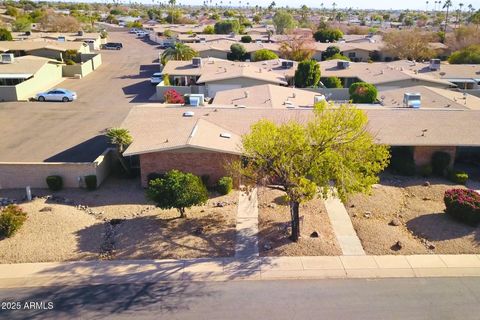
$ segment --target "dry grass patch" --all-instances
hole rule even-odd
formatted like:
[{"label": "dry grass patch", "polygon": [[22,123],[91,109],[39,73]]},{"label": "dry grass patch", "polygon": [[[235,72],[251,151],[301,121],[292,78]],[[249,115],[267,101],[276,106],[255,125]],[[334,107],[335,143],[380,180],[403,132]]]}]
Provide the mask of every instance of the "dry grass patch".
[{"label": "dry grass patch", "polygon": [[[27,214],[27,219],[23,226],[13,237],[0,240],[0,263],[42,262],[55,261],[90,260],[98,257],[99,247],[102,240],[103,224],[92,216],[78,210],[73,207],[64,205],[53,205],[46,203],[44,199],[37,199],[31,202],[19,205]],[[50,207],[52,211],[39,211],[46,207]]]},{"label": "dry grass patch", "polygon": [[[260,254],[266,256],[302,256],[341,255],[341,250],[336,239],[323,203],[322,199],[315,199],[300,206],[301,226],[301,237],[297,243],[295,243],[289,240],[290,230],[290,214],[288,204],[283,201],[284,197],[284,193],[278,190],[274,190],[260,187],[258,190],[259,212],[259,246]],[[314,231],[318,232],[319,238],[311,238],[310,236]],[[270,250],[266,250],[266,246],[271,246]]]},{"label": "dry grass patch", "polygon": [[[400,177],[385,175],[380,185],[375,185],[371,195],[355,195],[350,198],[346,206],[355,229],[367,254],[424,254],[428,253],[455,254],[480,253],[480,229],[470,227],[455,221],[443,213],[445,208],[443,201],[443,197],[445,190],[453,188],[462,188],[463,186],[452,184],[442,179],[430,179],[430,186],[424,186],[425,179]],[[399,240],[403,248],[394,245]]]}]

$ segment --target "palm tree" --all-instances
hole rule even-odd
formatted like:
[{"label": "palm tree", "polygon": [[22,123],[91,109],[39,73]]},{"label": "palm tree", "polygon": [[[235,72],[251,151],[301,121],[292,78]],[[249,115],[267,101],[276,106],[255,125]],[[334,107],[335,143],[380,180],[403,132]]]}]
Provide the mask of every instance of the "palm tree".
[{"label": "palm tree", "polygon": [[161,61],[162,65],[164,65],[170,60],[180,60],[185,61],[190,60],[194,57],[198,56],[198,53],[193,49],[187,45],[186,45],[182,43],[176,43],[174,48],[171,47],[167,49],[162,53],[161,57]]},{"label": "palm tree", "polygon": [[446,16],[445,21],[444,32],[448,31],[447,30],[448,20],[449,13],[449,9],[452,5],[452,4],[451,0],[446,0],[443,6],[443,9],[447,8],[446,9]]},{"label": "palm tree", "polygon": [[129,174],[130,170],[123,157],[123,153],[125,149],[125,147],[132,143],[133,139],[128,130],[123,128],[111,128],[107,131],[106,135],[109,139],[111,144],[113,144],[116,146],[116,150],[115,154],[123,168],[124,168],[126,173]]},{"label": "palm tree", "polygon": [[457,17],[457,23],[461,25],[462,11],[462,9],[464,5],[463,3],[459,3],[459,11]]},{"label": "palm tree", "polygon": [[171,23],[174,24],[174,17],[175,11],[174,13],[175,8],[176,0],[169,0],[168,3],[172,6],[171,17]]}]

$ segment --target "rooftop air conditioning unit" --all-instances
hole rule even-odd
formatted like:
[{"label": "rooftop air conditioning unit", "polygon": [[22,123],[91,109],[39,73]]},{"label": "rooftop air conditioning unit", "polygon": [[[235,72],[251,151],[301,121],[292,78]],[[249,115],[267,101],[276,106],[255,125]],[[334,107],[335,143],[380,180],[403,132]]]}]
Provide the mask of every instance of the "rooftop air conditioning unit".
[{"label": "rooftop air conditioning unit", "polygon": [[201,67],[202,65],[202,59],[198,57],[194,57],[193,59],[192,57],[192,65],[195,67]]},{"label": "rooftop air conditioning unit", "polygon": [[288,69],[292,68],[294,64],[293,61],[285,60],[283,61],[282,62],[282,68],[287,69]]},{"label": "rooftop air conditioning unit", "polygon": [[431,59],[430,61],[429,68],[431,71],[435,71],[440,70],[441,64],[441,60],[439,59]]},{"label": "rooftop air conditioning unit", "polygon": [[14,54],[12,53],[4,53],[0,55],[0,62],[4,64],[14,63]]},{"label": "rooftop air conditioning unit", "polygon": [[66,40],[65,36],[58,36],[57,39],[58,42],[66,42]]},{"label": "rooftop air conditioning unit", "polygon": [[403,103],[404,107],[411,108],[420,108],[421,106],[421,94],[419,93],[405,93],[404,96]]},{"label": "rooftop air conditioning unit", "polygon": [[350,62],[348,61],[337,61],[337,68],[342,69],[348,69],[350,65]]},{"label": "rooftop air conditioning unit", "polygon": [[321,102],[326,100],[326,99],[324,95],[315,95],[314,98],[314,104]]}]

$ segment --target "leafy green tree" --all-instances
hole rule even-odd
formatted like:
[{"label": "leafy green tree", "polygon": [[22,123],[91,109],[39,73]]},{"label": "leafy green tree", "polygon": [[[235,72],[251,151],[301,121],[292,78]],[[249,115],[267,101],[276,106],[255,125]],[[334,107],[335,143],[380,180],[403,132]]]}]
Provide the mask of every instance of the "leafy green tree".
[{"label": "leafy green tree", "polygon": [[19,14],[18,9],[12,6],[7,6],[5,13],[5,15],[8,15],[13,17],[17,17]]},{"label": "leafy green tree", "polygon": [[314,60],[306,60],[299,63],[296,71],[294,76],[295,86],[299,88],[316,87],[320,81],[321,73],[319,64]]},{"label": "leafy green tree", "polygon": [[208,199],[208,193],[206,188],[199,177],[190,173],[186,173],[176,170],[171,170],[165,174],[164,178],[155,179],[150,181],[147,191],[147,198],[155,202],[157,206],[163,209],[169,209],[174,208],[178,210],[182,219],[186,216],[184,211],[188,208],[205,203]]},{"label": "leafy green tree", "polygon": [[476,26],[477,31],[480,24],[480,10],[478,10],[469,18],[470,22],[476,25]]},{"label": "leafy green tree", "polygon": [[6,29],[2,28],[0,28],[0,41],[12,41],[13,39],[11,33],[11,32]]},{"label": "leafy green tree", "polygon": [[333,76],[333,77],[324,78],[322,81],[326,88],[343,88],[342,81],[337,77]]},{"label": "leafy green tree", "polygon": [[349,61],[351,60],[347,57],[339,53],[335,53],[334,55],[326,59],[327,60],[340,60]]},{"label": "leafy green tree", "polygon": [[214,27],[210,25],[207,25],[203,30],[203,34],[214,34],[215,32]]},{"label": "leafy green tree", "polygon": [[351,85],[349,89],[350,98],[353,103],[375,103],[377,99],[378,92],[376,87],[372,84],[367,83],[363,82],[356,82]]},{"label": "leafy green tree", "polygon": [[243,43],[251,43],[252,41],[252,40],[251,36],[247,35],[243,36],[242,36],[240,40]]},{"label": "leafy green tree", "polygon": [[162,54],[161,57],[161,62],[164,66],[169,60],[180,60],[185,61],[190,60],[194,57],[198,56],[198,53],[193,49],[187,45],[186,45],[182,43],[176,43],[174,47],[167,48]]},{"label": "leafy green tree", "polygon": [[295,21],[293,17],[288,11],[284,10],[278,10],[275,14],[273,18],[273,22],[277,34],[283,34],[287,31],[294,28],[295,26]]},{"label": "leafy green tree", "polygon": [[230,46],[230,50],[231,52],[227,54],[227,58],[228,60],[237,61],[244,61],[248,58],[248,54],[244,46],[240,44],[236,43]]},{"label": "leafy green tree", "polygon": [[12,30],[18,32],[23,32],[30,31],[31,29],[31,22],[28,16],[21,16],[16,18],[12,25]]},{"label": "leafy green tree", "polygon": [[471,45],[461,50],[453,52],[449,59],[448,58],[449,63],[454,64],[480,64],[480,45]]},{"label": "leafy green tree", "polygon": [[336,46],[329,46],[322,54],[322,59],[325,60],[326,60],[331,57],[335,55],[336,54],[340,54],[340,49]]},{"label": "leafy green tree", "polygon": [[324,28],[325,29],[320,29],[316,31],[313,35],[316,41],[324,43],[337,41],[343,37],[343,33],[342,31],[338,29]]},{"label": "leafy green tree", "polygon": [[230,20],[227,20],[216,22],[214,26],[215,34],[228,34],[233,33],[238,34],[240,30],[240,24],[238,20],[234,19]]},{"label": "leafy green tree", "polygon": [[242,137],[242,147],[246,161],[240,161],[232,165],[233,171],[239,173],[254,185],[263,181],[272,181],[270,188],[281,190],[285,193],[289,202],[292,228],[291,241],[298,241],[300,232],[299,217],[299,203],[311,200],[318,194],[325,198],[332,192],[344,200],[352,193],[368,192],[373,184],[379,181],[377,175],[387,166],[389,155],[388,148],[374,143],[374,138],[367,130],[367,117],[365,113],[350,105],[343,105],[337,108],[331,107],[326,103],[315,104],[313,117],[305,123],[292,120],[277,124],[263,119],[251,127],[251,132]]},{"label": "leafy green tree", "polygon": [[259,49],[261,50],[257,50],[253,55],[253,61],[261,61],[278,59],[279,58],[277,54],[274,53],[274,52],[267,49]]}]

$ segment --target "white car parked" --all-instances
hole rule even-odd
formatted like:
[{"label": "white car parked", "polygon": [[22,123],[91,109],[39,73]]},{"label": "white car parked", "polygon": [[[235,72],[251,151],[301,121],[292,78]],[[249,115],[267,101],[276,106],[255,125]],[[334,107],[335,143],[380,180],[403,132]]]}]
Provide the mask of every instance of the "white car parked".
[{"label": "white car parked", "polygon": [[150,81],[152,85],[153,84],[156,85],[162,82],[163,81],[163,77],[162,73],[158,72],[153,74]]},{"label": "white car parked", "polygon": [[137,37],[144,37],[148,35],[149,33],[145,31],[141,30],[136,32]]},{"label": "white car parked", "polygon": [[43,102],[44,101],[57,101],[68,102],[73,101],[77,99],[77,95],[75,92],[67,90],[67,89],[56,88],[46,92],[42,92],[37,94],[36,96],[36,100]]}]

